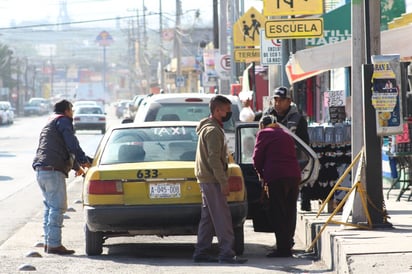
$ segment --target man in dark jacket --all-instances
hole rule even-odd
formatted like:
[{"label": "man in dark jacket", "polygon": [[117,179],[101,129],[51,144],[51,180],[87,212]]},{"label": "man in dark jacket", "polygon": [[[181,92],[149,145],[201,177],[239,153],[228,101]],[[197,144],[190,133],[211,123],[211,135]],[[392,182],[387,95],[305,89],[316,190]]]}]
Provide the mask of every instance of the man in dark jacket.
[{"label": "man in dark jacket", "polygon": [[75,250],[69,250],[64,247],[61,242],[61,230],[63,222],[63,215],[67,208],[67,204],[66,179],[70,170],[73,169],[76,171],[76,176],[82,175],[84,172],[83,168],[90,167],[90,158],[87,157],[81,148],[73,130],[73,115],[72,104],[66,100],[61,100],[54,105],[54,113],[42,130],[40,134],[39,144],[33,162],[32,166],[36,173],[36,178],[43,194],[45,210],[43,223],[44,233],[44,248],[47,253],[63,255],[73,254]]},{"label": "man in dark jacket", "polygon": [[[294,133],[308,145],[310,141],[309,138],[308,129],[308,125],[306,119],[299,112],[296,106],[292,101],[291,90],[285,87],[281,86],[276,88],[273,96],[272,107],[265,111],[264,115],[272,115],[276,117],[278,122],[285,126]],[[301,189],[301,210],[307,211],[311,211],[311,206],[309,194],[309,187],[304,185]]]}]

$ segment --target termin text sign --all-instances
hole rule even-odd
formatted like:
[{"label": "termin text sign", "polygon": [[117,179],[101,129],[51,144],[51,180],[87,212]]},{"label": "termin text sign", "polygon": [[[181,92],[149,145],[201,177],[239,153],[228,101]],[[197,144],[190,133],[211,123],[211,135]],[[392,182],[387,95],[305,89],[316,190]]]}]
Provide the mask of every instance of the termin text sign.
[{"label": "termin text sign", "polygon": [[234,52],[234,58],[235,62],[244,62],[248,63],[255,62],[259,62],[260,60],[260,49],[253,48],[250,48],[246,49],[235,49]]},{"label": "termin text sign", "polygon": [[274,20],[266,21],[265,26],[265,30],[266,38],[273,39],[287,39],[302,38],[323,37],[323,18],[315,18],[313,19],[290,19]]},{"label": "termin text sign", "polygon": [[323,14],[323,0],[263,0],[263,12],[264,16],[279,16],[300,15],[306,15]]}]

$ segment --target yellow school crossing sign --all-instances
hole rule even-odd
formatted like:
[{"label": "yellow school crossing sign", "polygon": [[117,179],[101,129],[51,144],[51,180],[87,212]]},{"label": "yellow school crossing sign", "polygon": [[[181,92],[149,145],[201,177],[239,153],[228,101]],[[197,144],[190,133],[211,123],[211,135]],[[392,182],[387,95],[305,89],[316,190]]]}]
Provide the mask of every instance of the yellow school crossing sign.
[{"label": "yellow school crossing sign", "polygon": [[266,18],[252,6],[248,11],[239,18],[233,26],[233,39],[235,47],[250,46],[260,46],[260,42],[259,29],[265,27]]}]

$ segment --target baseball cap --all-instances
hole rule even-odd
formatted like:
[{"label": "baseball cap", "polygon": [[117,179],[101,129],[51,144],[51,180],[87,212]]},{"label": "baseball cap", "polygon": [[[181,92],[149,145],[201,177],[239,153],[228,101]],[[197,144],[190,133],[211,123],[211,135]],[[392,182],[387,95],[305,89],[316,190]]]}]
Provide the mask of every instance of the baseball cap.
[{"label": "baseball cap", "polygon": [[273,97],[276,98],[276,97],[283,98],[287,98],[291,99],[291,95],[289,89],[283,86],[279,87],[275,89]]}]

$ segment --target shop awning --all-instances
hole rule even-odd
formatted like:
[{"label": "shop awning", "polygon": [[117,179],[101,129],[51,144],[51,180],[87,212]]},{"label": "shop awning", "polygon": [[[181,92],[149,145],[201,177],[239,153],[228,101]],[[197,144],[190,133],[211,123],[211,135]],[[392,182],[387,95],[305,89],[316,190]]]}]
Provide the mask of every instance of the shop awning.
[{"label": "shop awning", "polygon": [[[291,72],[296,75],[307,74],[309,77],[327,70],[351,66],[351,39],[318,47],[310,48],[298,51],[292,55],[289,63],[291,67]],[[412,40],[409,38],[412,33],[412,24],[407,26],[384,31],[381,34],[381,54],[400,54],[402,60],[404,61],[412,59]]]}]

